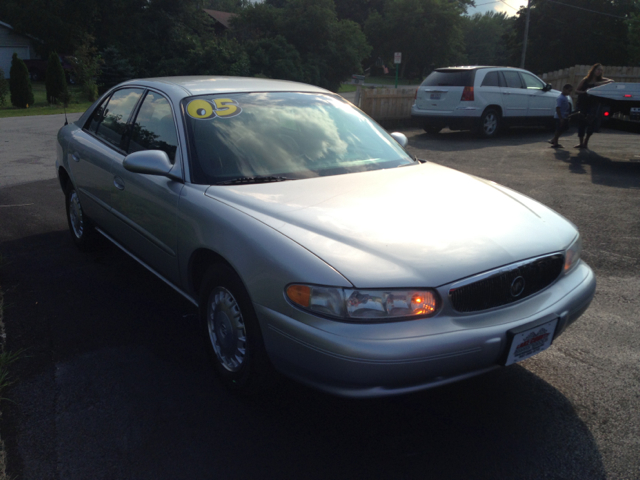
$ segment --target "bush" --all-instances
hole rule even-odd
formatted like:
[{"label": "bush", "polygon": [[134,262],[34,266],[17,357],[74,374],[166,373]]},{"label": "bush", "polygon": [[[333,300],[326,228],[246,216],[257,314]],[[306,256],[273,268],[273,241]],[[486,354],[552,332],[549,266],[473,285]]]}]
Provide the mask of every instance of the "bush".
[{"label": "bush", "polygon": [[7,80],[6,80],[4,75],[4,71],[0,68],[0,107],[5,105],[5,98],[7,94],[8,92],[9,94],[9,86]]},{"label": "bush", "polygon": [[26,108],[34,103],[34,99],[28,70],[24,62],[14,53],[12,57],[12,61],[10,71],[10,90],[11,104],[18,108]]},{"label": "bush", "polygon": [[48,103],[53,104],[63,101],[64,103],[63,97],[66,97],[67,86],[65,74],[58,56],[55,52],[49,54],[45,83],[46,91],[46,95]]}]

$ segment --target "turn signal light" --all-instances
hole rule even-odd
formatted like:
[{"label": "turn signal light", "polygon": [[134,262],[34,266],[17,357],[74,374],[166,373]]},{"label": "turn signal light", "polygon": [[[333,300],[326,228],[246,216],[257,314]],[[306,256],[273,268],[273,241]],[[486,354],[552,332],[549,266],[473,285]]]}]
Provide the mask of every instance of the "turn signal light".
[{"label": "turn signal light", "polygon": [[308,309],[310,305],[311,291],[311,287],[304,285],[291,285],[286,289],[286,293],[290,300],[299,305]]}]

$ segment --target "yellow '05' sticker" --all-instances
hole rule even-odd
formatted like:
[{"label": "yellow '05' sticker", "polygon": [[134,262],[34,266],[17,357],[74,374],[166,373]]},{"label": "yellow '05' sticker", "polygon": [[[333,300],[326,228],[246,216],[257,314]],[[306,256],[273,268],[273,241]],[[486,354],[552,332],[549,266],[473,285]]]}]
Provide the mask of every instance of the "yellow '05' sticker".
[{"label": "yellow '05' sticker", "polygon": [[229,118],[239,115],[242,111],[242,110],[237,101],[227,98],[217,98],[210,101],[201,99],[193,100],[187,105],[187,112],[190,117],[197,119],[209,119],[214,117]]}]

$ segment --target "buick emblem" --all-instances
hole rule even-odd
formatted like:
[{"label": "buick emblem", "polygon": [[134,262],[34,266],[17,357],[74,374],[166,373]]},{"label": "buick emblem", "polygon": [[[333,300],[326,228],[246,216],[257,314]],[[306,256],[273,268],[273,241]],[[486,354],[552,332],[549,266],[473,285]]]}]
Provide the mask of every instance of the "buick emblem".
[{"label": "buick emblem", "polygon": [[518,276],[512,281],[510,289],[510,293],[512,297],[516,298],[520,296],[524,290],[525,286],[525,281],[523,277],[522,276]]}]

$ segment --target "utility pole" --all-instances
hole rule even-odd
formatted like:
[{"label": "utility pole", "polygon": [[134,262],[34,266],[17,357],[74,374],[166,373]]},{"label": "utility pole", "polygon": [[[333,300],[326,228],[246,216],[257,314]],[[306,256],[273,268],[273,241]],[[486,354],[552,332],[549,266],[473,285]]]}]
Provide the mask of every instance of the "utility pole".
[{"label": "utility pole", "polygon": [[530,12],[531,0],[528,0],[527,9],[525,28],[524,35],[523,47],[522,52],[520,68],[524,69],[525,65],[525,60],[527,47],[530,18]]}]

